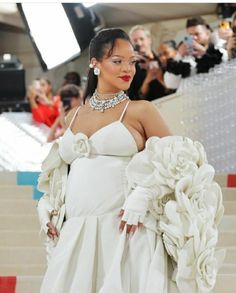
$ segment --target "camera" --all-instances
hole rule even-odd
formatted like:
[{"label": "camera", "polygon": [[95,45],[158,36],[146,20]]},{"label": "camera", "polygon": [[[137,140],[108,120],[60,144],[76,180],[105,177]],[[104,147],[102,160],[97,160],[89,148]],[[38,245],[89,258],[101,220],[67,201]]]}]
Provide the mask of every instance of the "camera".
[{"label": "camera", "polygon": [[157,61],[155,60],[151,61],[149,63],[149,69],[158,69],[159,67],[159,65]]},{"label": "camera", "polygon": [[136,44],[134,46],[134,50],[138,52],[140,52],[140,47],[141,49],[140,45]]}]

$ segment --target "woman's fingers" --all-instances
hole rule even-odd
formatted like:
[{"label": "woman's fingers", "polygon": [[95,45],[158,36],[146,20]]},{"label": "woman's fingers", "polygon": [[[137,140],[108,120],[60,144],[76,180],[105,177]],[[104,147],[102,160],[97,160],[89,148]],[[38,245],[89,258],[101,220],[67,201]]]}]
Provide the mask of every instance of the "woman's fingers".
[{"label": "woman's fingers", "polygon": [[135,233],[137,229],[141,229],[145,226],[143,224],[139,222],[138,225],[130,225],[126,223],[128,222],[124,221],[121,221],[119,228],[119,231],[122,233],[126,225],[126,231],[127,239],[131,234],[131,236]]},{"label": "woman's fingers", "polygon": [[128,231],[127,234],[133,235],[135,232],[138,226],[136,225],[132,225],[128,234]]},{"label": "woman's fingers", "polygon": [[126,221],[121,221],[119,228],[119,231],[122,233],[126,224]]},{"label": "woman's fingers", "polygon": [[124,211],[125,210],[121,209],[118,215],[118,217],[122,217],[124,213]]},{"label": "woman's fingers", "polygon": [[51,222],[50,221],[47,225],[49,229],[48,228],[48,232],[47,235],[54,240],[54,238],[59,236],[57,229],[55,228]]}]

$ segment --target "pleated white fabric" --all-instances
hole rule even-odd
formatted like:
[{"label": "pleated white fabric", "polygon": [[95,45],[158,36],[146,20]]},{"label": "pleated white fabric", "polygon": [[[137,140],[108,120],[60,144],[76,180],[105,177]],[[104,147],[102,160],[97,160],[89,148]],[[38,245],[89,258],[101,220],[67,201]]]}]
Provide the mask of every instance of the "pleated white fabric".
[{"label": "pleated white fabric", "polygon": [[59,143],[60,156],[70,165],[70,172],[68,177],[65,202],[66,206],[66,220],[61,230],[59,240],[53,251],[41,288],[41,293],[169,293],[168,285],[167,258],[160,236],[155,231],[156,221],[150,214],[147,220],[154,228],[153,230],[143,227],[127,240],[126,232],[120,233],[119,228],[120,219],[118,214],[124,203],[127,193],[127,180],[125,174],[125,169],[132,157],[138,151],[134,138],[122,122],[122,118],[102,128],[89,138],[81,133],[73,134],[69,127]]}]

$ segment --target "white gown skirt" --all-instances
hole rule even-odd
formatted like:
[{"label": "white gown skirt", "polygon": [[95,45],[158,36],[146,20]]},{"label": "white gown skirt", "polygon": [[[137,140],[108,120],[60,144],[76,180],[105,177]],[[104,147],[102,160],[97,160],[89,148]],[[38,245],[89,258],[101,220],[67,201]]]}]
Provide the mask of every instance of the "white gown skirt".
[{"label": "white gown skirt", "polygon": [[[127,239],[125,230],[120,234],[119,229],[120,220],[118,214],[124,203],[127,185],[124,171],[130,158],[124,157],[98,156],[91,159],[85,158],[77,159],[72,163],[68,179],[66,198],[66,220],[61,231],[58,242],[52,253],[41,288],[41,293],[169,293],[168,285],[167,258],[160,236],[149,229],[144,228],[140,229]],[[156,223],[150,216],[149,220],[154,227]]]}]

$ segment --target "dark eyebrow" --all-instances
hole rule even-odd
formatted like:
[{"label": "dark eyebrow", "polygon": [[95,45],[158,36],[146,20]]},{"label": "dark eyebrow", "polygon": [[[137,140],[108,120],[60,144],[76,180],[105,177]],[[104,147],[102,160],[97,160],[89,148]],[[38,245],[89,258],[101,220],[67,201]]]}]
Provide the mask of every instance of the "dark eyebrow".
[{"label": "dark eyebrow", "polygon": [[[117,55],[113,55],[110,57],[114,57],[125,58],[123,56]],[[134,55],[129,58],[131,59],[137,57]]]}]

